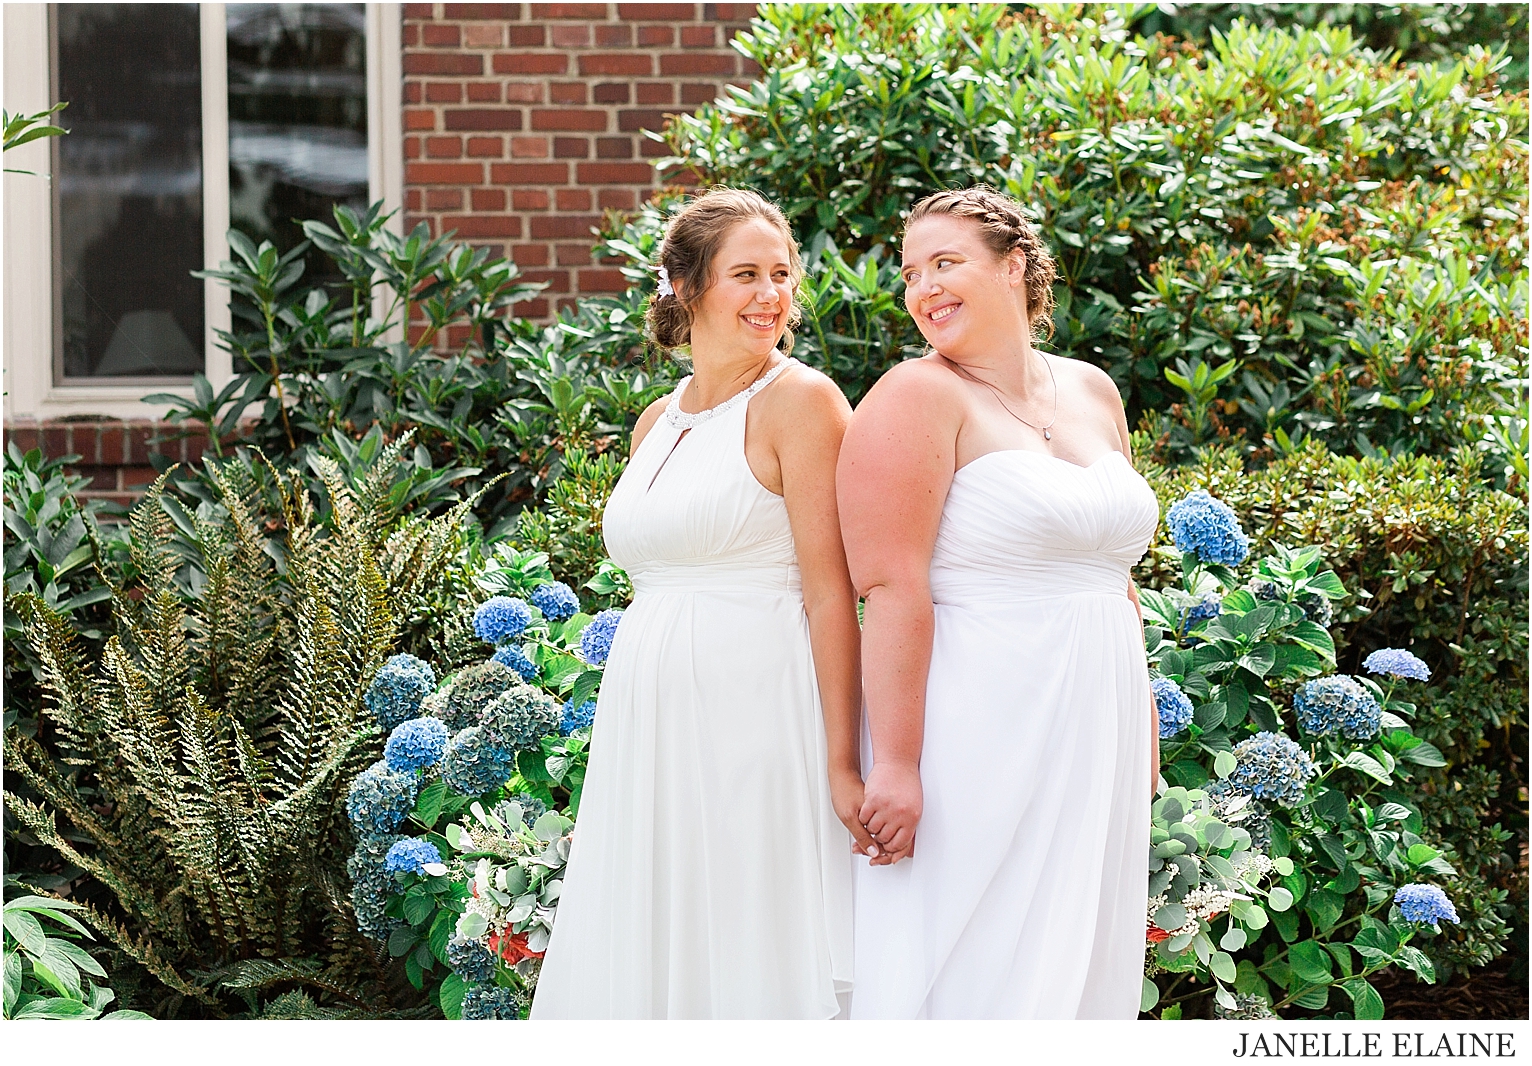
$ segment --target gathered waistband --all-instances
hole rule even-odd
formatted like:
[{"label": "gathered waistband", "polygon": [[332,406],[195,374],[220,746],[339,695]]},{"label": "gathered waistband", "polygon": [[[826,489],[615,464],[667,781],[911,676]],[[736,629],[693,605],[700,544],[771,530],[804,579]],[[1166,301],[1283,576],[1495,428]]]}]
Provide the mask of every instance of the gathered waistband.
[{"label": "gathered waistband", "polygon": [[662,566],[629,573],[636,594],[719,594],[724,593],[801,594],[801,575],[796,565],[762,565],[743,567],[712,564]]}]

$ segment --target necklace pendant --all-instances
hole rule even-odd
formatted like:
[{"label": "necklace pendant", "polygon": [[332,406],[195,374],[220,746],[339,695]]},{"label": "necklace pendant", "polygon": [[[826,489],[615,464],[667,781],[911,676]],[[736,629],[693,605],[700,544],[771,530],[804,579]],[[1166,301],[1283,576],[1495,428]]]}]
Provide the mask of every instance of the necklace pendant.
[{"label": "necklace pendant", "polygon": [[1051,440],[1051,434],[1049,430],[1045,428],[1043,431],[1043,435],[1046,440]]}]

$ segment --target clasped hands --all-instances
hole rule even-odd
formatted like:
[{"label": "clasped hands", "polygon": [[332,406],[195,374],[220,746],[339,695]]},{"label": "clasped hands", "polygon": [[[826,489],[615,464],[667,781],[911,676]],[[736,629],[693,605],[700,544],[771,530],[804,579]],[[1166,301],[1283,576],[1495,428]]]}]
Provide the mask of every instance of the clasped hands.
[{"label": "clasped hands", "polygon": [[854,837],[853,852],[869,857],[871,865],[889,865],[913,854],[915,833],[922,811],[923,797],[918,765],[892,762],[875,763],[864,783],[854,768],[831,774],[832,798],[837,815]]}]

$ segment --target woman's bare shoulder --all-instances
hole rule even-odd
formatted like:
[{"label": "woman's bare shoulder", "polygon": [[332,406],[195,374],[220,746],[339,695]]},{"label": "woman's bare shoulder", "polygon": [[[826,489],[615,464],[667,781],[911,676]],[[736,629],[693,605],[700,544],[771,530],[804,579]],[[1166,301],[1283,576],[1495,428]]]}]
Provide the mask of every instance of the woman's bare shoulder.
[{"label": "woman's bare shoulder", "polygon": [[640,443],[657,422],[663,413],[671,395],[667,393],[647,406],[637,419],[633,432],[629,455],[633,454],[637,449]]},{"label": "woman's bare shoulder", "polygon": [[902,361],[884,373],[858,405],[857,410],[911,409],[929,412],[947,409],[957,415],[965,404],[965,396],[957,376],[933,355]]}]

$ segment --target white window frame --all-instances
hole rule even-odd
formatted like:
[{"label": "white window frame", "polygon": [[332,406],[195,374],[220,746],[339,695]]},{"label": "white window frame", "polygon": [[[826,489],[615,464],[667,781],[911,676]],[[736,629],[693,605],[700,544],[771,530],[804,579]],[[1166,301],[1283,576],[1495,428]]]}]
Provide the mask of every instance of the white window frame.
[{"label": "white window frame", "polygon": [[[5,422],[95,415],[109,419],[150,420],[164,416],[163,409],[142,403],[142,397],[154,393],[192,394],[190,384],[173,379],[135,384],[57,383],[54,365],[53,215],[50,191],[52,150],[48,139],[39,139],[6,154],[5,167],[35,172],[3,175],[3,352],[0,356]],[[396,212],[389,226],[402,233],[403,173],[401,4],[366,3],[368,109],[369,198]],[[214,268],[229,255],[226,234],[229,221],[226,11],[223,4],[200,4],[203,126],[204,267]],[[36,113],[50,106],[48,4],[3,4],[4,106],[11,113]],[[216,390],[232,379],[232,356],[218,346],[215,330],[230,328],[228,291],[216,281],[205,281],[205,373]]]}]

